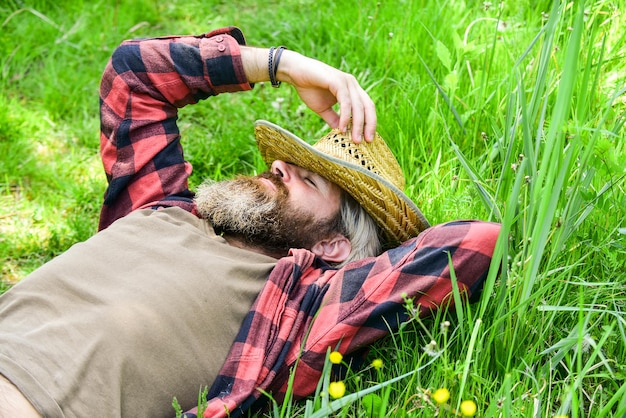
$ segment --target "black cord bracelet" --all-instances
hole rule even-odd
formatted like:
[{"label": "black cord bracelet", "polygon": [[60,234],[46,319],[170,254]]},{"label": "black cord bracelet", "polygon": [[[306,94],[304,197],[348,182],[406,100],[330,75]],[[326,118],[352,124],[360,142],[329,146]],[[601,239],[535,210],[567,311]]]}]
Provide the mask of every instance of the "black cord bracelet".
[{"label": "black cord bracelet", "polygon": [[[276,78],[278,67],[282,53],[286,48],[284,46],[280,46],[276,49],[276,53],[273,59],[273,67],[270,72],[270,79],[273,87],[277,88],[280,86],[281,82],[276,79]],[[272,51],[270,51],[270,55],[272,55]]]}]

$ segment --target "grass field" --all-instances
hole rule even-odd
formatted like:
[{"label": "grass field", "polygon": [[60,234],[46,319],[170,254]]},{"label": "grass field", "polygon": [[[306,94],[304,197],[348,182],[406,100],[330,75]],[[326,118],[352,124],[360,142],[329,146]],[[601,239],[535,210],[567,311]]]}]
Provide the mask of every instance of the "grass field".
[{"label": "grass field", "polygon": [[[337,416],[455,416],[463,399],[476,402],[478,417],[626,417],[626,162],[624,123],[626,119],[626,18],[622,0],[560,2],[524,0],[518,2],[297,0],[267,1],[83,1],[5,0],[0,8],[0,294],[41,264],[95,232],[105,179],[98,155],[98,89],[100,75],[112,50],[124,39],[172,34],[196,34],[227,25],[241,26],[250,45],[283,45],[355,74],[377,104],[380,132],[397,155],[407,177],[407,191],[433,224],[467,218],[500,221],[504,227],[482,301],[472,306],[440,313],[436,318],[415,321],[374,347],[370,357],[383,359],[383,367],[351,374],[346,381],[348,394],[387,383],[372,395],[341,398],[346,405],[310,400],[309,411],[300,402],[272,412],[277,415],[327,416],[326,408],[338,407]],[[265,168],[253,145],[253,121],[268,119],[306,138],[318,138],[328,129],[320,119],[301,105],[293,89],[258,86],[250,93],[220,96],[182,111],[179,122],[185,141],[186,157],[194,164],[193,185],[206,177],[223,178],[238,172],[252,173]],[[447,388],[452,397],[440,407],[429,396],[437,388]],[[423,349],[435,340],[436,359]],[[410,376],[389,383],[392,378],[412,372]]]}]

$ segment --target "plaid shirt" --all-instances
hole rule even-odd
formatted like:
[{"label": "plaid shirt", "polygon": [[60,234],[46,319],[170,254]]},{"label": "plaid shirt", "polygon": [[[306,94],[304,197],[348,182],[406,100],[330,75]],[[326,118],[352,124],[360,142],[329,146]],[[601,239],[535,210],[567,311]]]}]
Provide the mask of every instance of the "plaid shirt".
[{"label": "plaid shirt", "polygon": [[[308,396],[316,389],[328,347],[347,355],[360,353],[373,342],[393,331],[408,317],[404,304],[404,296],[412,297],[421,315],[429,315],[441,306],[451,304],[452,284],[449,265],[453,266],[460,290],[468,298],[476,298],[489,269],[492,254],[500,228],[498,224],[470,221],[458,221],[435,226],[403,244],[377,257],[353,262],[340,269],[333,269],[307,250],[293,249],[289,256],[279,260],[241,327],[224,364],[208,395],[208,407],[203,417],[239,416],[263,398],[260,389],[273,394],[279,401],[285,394],[290,373],[295,366],[293,393],[296,398]],[[103,162],[109,183],[100,219],[100,228],[105,228],[117,219],[138,208],[176,206],[195,213],[195,207],[186,182],[192,167],[184,160],[176,118],[178,108],[220,93],[251,89],[242,68],[238,44],[244,44],[243,34],[237,28],[226,28],[196,37],[171,37],[124,42],[114,53],[104,72],[101,88],[101,149]],[[191,409],[185,416],[196,417],[196,411]]]}]

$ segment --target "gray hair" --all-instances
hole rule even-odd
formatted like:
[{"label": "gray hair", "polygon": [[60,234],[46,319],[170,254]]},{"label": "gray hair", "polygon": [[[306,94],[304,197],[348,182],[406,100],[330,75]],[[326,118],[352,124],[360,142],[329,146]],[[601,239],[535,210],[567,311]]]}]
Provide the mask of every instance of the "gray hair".
[{"label": "gray hair", "polygon": [[358,202],[347,193],[342,191],[341,205],[339,212],[339,216],[341,220],[341,230],[344,236],[349,239],[352,247],[351,252],[346,260],[336,267],[341,267],[347,263],[369,257],[377,256],[382,252],[383,246],[381,229],[373,219]]}]

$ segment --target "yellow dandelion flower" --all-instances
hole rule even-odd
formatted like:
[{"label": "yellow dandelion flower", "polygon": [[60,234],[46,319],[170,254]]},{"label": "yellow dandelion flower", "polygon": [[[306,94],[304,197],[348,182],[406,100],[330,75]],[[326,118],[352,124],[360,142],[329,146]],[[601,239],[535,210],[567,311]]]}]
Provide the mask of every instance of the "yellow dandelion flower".
[{"label": "yellow dandelion flower", "polygon": [[341,353],[337,351],[334,351],[330,353],[329,358],[330,362],[334,364],[341,364],[343,357]]},{"label": "yellow dandelion flower", "polygon": [[337,399],[343,397],[345,393],[346,389],[345,385],[343,381],[337,381],[335,382],[330,382],[328,390],[329,394],[332,398]]},{"label": "yellow dandelion flower", "polygon": [[469,417],[474,416],[477,410],[477,407],[474,401],[470,400],[466,400],[462,402],[461,401],[460,410],[463,416]]},{"label": "yellow dandelion flower", "polygon": [[446,388],[441,388],[437,390],[433,393],[432,397],[438,405],[439,404],[443,404],[447,402],[450,398],[450,393],[448,389]]},{"label": "yellow dandelion flower", "polygon": [[382,359],[376,358],[378,359],[374,359],[371,363],[371,365],[374,369],[378,370],[382,369],[383,365],[383,363]]}]

